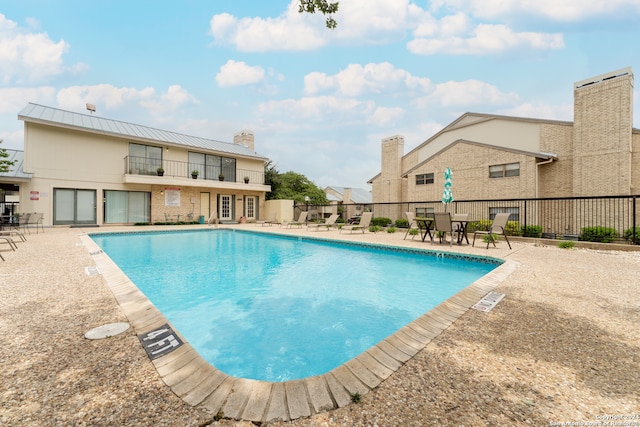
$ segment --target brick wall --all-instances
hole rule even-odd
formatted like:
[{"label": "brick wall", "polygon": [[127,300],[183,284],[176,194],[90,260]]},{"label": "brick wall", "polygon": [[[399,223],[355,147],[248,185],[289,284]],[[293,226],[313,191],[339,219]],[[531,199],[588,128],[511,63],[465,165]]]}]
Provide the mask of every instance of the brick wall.
[{"label": "brick wall", "polygon": [[633,86],[633,75],[627,74],[575,88],[574,93],[574,139],[573,196],[622,195],[629,194],[631,185],[631,145]]}]

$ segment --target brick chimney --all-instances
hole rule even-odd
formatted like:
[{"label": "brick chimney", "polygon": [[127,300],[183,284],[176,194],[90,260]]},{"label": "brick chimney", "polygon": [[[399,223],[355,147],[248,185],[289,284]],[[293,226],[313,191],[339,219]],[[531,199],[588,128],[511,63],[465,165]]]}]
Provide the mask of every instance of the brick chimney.
[{"label": "brick chimney", "polygon": [[248,147],[251,151],[255,151],[254,146],[254,134],[252,131],[244,130],[234,134],[234,144],[242,145]]}]

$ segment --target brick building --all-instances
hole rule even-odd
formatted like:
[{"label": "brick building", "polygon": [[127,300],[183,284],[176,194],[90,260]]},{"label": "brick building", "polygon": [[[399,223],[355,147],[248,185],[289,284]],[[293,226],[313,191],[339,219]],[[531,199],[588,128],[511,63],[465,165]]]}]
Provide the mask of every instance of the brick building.
[{"label": "brick building", "polygon": [[[381,172],[370,180],[373,203],[435,201],[442,197],[444,180],[443,171],[449,166],[453,172],[453,191],[456,200],[590,196],[624,195],[637,194],[640,190],[640,130],[632,128],[633,108],[633,70],[629,67],[574,83],[574,122],[535,119],[488,114],[466,113],[405,155],[403,136],[393,136],[382,140]],[[404,216],[400,206],[389,205],[386,215],[392,218]]]}]

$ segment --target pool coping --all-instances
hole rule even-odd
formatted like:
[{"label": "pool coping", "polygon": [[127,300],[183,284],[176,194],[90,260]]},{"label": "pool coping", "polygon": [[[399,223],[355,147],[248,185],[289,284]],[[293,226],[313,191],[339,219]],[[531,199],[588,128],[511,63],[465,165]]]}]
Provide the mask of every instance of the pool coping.
[{"label": "pool coping", "polygon": [[[366,394],[389,377],[514,271],[518,263],[507,259],[494,269],[451,297],[359,355],[325,374],[283,382],[270,382],[232,377],[222,372],[203,359],[191,345],[174,329],[184,344],[172,352],[151,360],[162,380],[178,397],[191,406],[204,408],[213,414],[220,414],[227,418],[256,422],[280,420],[287,421],[343,407],[352,403],[352,396]],[[110,258],[89,236],[102,232],[92,232],[78,236],[93,258],[97,268],[138,336],[146,334],[170,323]],[[285,237],[397,249],[432,254],[443,253],[447,256],[478,259],[485,257],[395,246],[307,236],[303,237],[277,234]]]}]

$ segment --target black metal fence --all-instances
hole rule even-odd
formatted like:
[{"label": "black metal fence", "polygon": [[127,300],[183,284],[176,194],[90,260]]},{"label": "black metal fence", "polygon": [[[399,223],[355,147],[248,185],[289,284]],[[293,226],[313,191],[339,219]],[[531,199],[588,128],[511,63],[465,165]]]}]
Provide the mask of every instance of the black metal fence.
[{"label": "black metal fence", "polygon": [[406,218],[405,212],[412,212],[417,216],[427,216],[436,212],[464,213],[469,214],[469,219],[483,223],[489,223],[497,213],[506,212],[510,213],[509,226],[513,234],[518,234],[525,230],[537,230],[541,237],[548,238],[577,240],[583,238],[587,229],[606,230],[617,243],[625,242],[640,245],[640,195],[624,196],[517,199],[473,200],[459,200],[447,205],[439,201],[363,204],[315,205],[300,204],[295,207],[300,210],[308,210],[320,217],[325,217],[333,213],[340,213],[344,221],[364,211],[372,211],[375,217],[385,217],[394,222],[398,219]]}]

